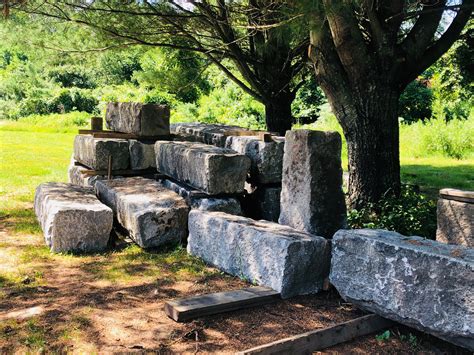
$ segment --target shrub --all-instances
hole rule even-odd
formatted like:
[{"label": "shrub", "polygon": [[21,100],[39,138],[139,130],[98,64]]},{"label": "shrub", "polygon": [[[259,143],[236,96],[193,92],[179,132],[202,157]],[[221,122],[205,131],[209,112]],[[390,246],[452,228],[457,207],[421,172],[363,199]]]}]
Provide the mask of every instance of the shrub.
[{"label": "shrub", "polygon": [[432,239],[434,238],[436,230],[436,206],[434,202],[427,199],[412,186],[404,185],[401,193],[398,198],[389,192],[377,203],[368,203],[364,208],[357,210],[353,210],[348,213],[348,223],[351,228],[362,228],[385,229],[398,232],[404,235],[417,235]]},{"label": "shrub", "polygon": [[400,97],[399,102],[399,116],[403,117],[403,121],[407,123],[411,123],[421,119],[422,121],[431,117],[432,113],[433,92],[427,85],[427,81],[421,80],[415,80],[408,85]]},{"label": "shrub", "polygon": [[474,116],[467,120],[452,120],[447,122],[442,118],[433,119],[425,123],[421,122],[417,122],[411,125],[401,125],[400,130],[400,139],[401,153],[406,156],[420,157],[432,155],[440,155],[457,159],[465,159],[470,157],[474,152],[474,137],[472,133],[474,130]]}]

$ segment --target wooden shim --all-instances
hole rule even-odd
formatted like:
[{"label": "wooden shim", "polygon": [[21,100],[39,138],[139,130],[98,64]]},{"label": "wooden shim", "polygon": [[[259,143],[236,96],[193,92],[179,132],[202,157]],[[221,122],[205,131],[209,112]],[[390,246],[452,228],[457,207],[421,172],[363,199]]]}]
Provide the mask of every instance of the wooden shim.
[{"label": "wooden shim", "polygon": [[374,314],[370,314],[347,322],[341,323],[335,326],[304,333],[291,337],[259,346],[237,353],[241,355],[254,354],[310,354],[315,351],[330,347],[368,334],[383,330],[392,326],[395,323],[386,319]]},{"label": "wooden shim", "polygon": [[280,294],[272,289],[265,287],[252,287],[234,291],[214,293],[169,301],[164,304],[164,311],[169,317],[178,322],[189,320],[194,318],[222,313],[269,303],[273,302],[280,299]]},{"label": "wooden shim", "polygon": [[[154,174],[156,173],[156,169],[152,168],[148,169],[140,170],[112,170],[112,175],[117,176],[136,176],[143,175]],[[89,176],[93,176],[100,175],[107,176],[108,174],[108,170],[86,170],[81,172],[82,175]]]},{"label": "wooden shim", "polygon": [[171,135],[159,136],[141,136],[141,135],[125,133],[112,131],[88,130],[80,129],[78,133],[83,134],[91,135],[95,138],[100,138],[123,139],[149,140],[153,141],[162,140],[171,140],[172,136]]}]

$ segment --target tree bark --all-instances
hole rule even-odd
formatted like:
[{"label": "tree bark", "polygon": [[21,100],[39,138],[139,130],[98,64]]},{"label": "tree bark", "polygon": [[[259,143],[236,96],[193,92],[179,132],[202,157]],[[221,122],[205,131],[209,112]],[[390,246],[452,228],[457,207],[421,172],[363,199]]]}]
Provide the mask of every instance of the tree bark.
[{"label": "tree bark", "polygon": [[270,100],[266,100],[265,105],[265,119],[268,131],[272,132],[276,132],[281,135],[284,136],[287,130],[291,130],[293,119],[291,111],[291,105],[294,99],[294,95],[287,93],[270,98]]},{"label": "tree bark", "polygon": [[348,149],[349,181],[349,197],[351,208],[359,208],[370,202],[377,202],[386,194],[400,194],[400,177],[399,143],[398,102],[399,94],[397,90],[391,90],[381,85],[370,92],[356,93],[352,98],[346,97],[335,97],[333,93],[328,93],[333,96],[330,101],[337,118],[343,127]]}]

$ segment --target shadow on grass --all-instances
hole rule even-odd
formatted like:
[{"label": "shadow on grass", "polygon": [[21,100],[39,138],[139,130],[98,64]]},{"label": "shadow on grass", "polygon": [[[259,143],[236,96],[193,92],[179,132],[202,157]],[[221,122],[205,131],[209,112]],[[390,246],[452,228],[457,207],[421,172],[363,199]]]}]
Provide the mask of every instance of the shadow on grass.
[{"label": "shadow on grass", "polygon": [[41,228],[39,225],[34,212],[32,208],[25,209],[23,208],[18,208],[16,209],[11,209],[0,211],[0,227],[4,227],[10,231],[15,233],[26,234],[41,234]]},{"label": "shadow on grass", "polygon": [[467,190],[474,190],[474,165],[443,166],[421,165],[401,165],[401,178],[403,182],[413,184],[419,185],[422,192],[426,194],[433,199],[437,199],[439,190],[443,188],[455,188]]}]

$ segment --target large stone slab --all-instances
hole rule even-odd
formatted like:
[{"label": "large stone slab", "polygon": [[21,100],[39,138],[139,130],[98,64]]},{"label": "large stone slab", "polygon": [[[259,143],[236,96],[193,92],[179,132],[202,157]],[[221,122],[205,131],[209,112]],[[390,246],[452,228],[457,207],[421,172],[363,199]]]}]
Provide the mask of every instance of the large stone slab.
[{"label": "large stone slab", "polygon": [[232,150],[198,143],[182,142],[156,141],[155,146],[156,164],[159,172],[211,195],[243,193],[245,182],[250,165],[250,160],[247,156],[239,154]]},{"label": "large stone slab", "polygon": [[170,111],[169,107],[165,105],[147,104],[132,102],[125,102],[119,103],[116,102],[112,103],[108,103],[106,110],[106,127],[113,131],[140,135],[141,136],[168,136],[170,133],[170,124],[169,126]]},{"label": "large stone slab", "polygon": [[450,189],[443,189],[439,192],[441,197],[438,201],[437,206],[437,229],[436,240],[444,243],[462,245],[472,248],[474,248],[474,192],[470,191],[465,191]]},{"label": "large stone slab", "polygon": [[95,138],[90,135],[76,135],[74,143],[74,159],[80,163],[94,170],[107,170],[108,166],[109,156],[112,156],[112,170],[121,170],[129,168],[129,144],[127,140],[119,139],[109,139]]},{"label": "large stone slab", "polygon": [[236,198],[230,197],[210,197],[206,194],[183,184],[166,179],[161,179],[160,182],[163,186],[177,193],[185,199],[191,208],[207,211],[218,211],[238,215],[242,214],[241,204]]},{"label": "large stone slab", "polygon": [[35,193],[34,208],[37,217],[43,231],[46,243],[53,252],[97,252],[105,249],[109,239],[113,221],[113,214],[111,209],[100,202],[95,195],[93,189],[64,183],[45,183],[38,186]]},{"label": "large stone slab", "polygon": [[330,242],[324,238],[297,231],[289,227],[266,221],[256,221],[248,218],[217,212],[204,212],[193,209],[189,216],[188,252],[203,259],[207,262],[230,274],[244,278],[259,285],[269,287],[281,293],[282,298],[286,298],[296,295],[316,293],[322,289],[324,279],[327,275],[329,266]]},{"label": "large stone slab", "polygon": [[152,168],[156,168],[156,160],[154,150],[154,143],[149,143],[141,142],[137,140],[129,140],[130,161],[130,165],[131,169],[136,170],[142,170]]},{"label": "large stone slab", "polygon": [[220,147],[225,147],[227,137],[234,134],[243,135],[250,130],[241,127],[228,125],[216,124],[190,123],[175,123],[170,126],[171,132],[186,140],[199,142],[214,145]]},{"label": "large stone slab", "polygon": [[397,233],[380,230],[340,230],[334,235],[330,279],[343,298],[366,310],[429,333],[474,351],[474,249],[449,245],[417,237],[405,237]]},{"label": "large stone slab", "polygon": [[341,140],[339,133],[335,132],[328,132],[304,130],[287,131],[284,152],[281,200],[279,223],[287,225],[299,230],[329,238],[339,229],[346,226],[346,211],[345,198],[342,189]]},{"label": "large stone slab", "polygon": [[187,219],[189,208],[184,199],[174,192],[167,189],[156,181],[139,177],[103,181],[97,181],[95,185],[96,192],[100,200],[112,209],[116,215],[118,222],[130,233],[130,238],[143,248],[157,247],[169,243],[178,243],[187,236]]},{"label": "large stone slab", "polygon": [[282,177],[282,172],[284,148],[285,141],[283,137],[272,137],[270,142],[265,142],[254,136],[228,136],[226,142],[226,148],[229,148],[239,153],[247,155],[251,160],[250,178],[252,182],[260,184],[281,183]]}]

